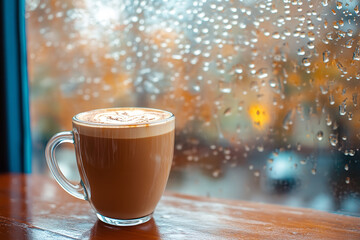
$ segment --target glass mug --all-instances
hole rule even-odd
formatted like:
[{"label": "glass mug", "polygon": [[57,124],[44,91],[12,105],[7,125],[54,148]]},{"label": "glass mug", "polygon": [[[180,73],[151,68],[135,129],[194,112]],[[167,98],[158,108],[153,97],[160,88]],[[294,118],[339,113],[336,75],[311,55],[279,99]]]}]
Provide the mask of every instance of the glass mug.
[{"label": "glass mug", "polygon": [[[62,188],[75,197],[89,201],[97,216],[100,220],[111,225],[124,226],[138,225],[151,219],[154,210],[164,192],[172,163],[174,146],[175,117],[172,113],[162,110],[147,108],[107,108],[80,113],[72,118],[73,131],[61,132],[53,136],[49,141],[45,149],[46,160],[50,170],[56,180]],[[76,160],[81,179],[80,183],[75,185],[65,178],[60,170],[55,157],[55,148],[65,141],[75,145]]]}]

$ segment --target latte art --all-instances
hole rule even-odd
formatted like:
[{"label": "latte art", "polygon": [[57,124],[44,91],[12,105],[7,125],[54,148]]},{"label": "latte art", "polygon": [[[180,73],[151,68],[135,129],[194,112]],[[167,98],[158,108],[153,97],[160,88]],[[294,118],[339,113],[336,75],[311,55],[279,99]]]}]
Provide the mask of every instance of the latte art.
[{"label": "latte art", "polygon": [[93,121],[91,122],[110,124],[115,124],[119,123],[124,124],[129,124],[148,123],[163,119],[163,113],[151,112],[140,110],[129,111],[123,110],[118,110],[118,111],[99,113],[98,113],[93,117]]},{"label": "latte art", "polygon": [[138,124],[146,124],[156,122],[171,117],[170,113],[163,111],[159,111],[155,109],[137,108],[119,108],[117,109],[109,109],[97,110],[84,113],[78,115],[77,118],[80,120],[92,123],[107,124],[131,125]]}]

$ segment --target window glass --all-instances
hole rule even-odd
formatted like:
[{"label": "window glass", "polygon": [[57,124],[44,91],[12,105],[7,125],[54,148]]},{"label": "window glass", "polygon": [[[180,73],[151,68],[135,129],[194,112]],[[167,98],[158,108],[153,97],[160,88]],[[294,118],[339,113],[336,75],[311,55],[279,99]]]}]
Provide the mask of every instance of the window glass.
[{"label": "window glass", "polygon": [[[266,202],[312,208],[347,214],[360,215],[360,110],[360,25],[359,1],[297,0],[272,1],[242,0],[199,0],[195,1],[165,0],[161,1],[117,0],[65,0],[59,1],[27,0],[26,16],[27,26],[29,71],[31,91],[31,117],[34,161],[33,168],[35,172],[47,172],[44,157],[44,146],[51,136],[58,131],[71,129],[71,117],[77,113],[91,109],[119,106],[142,106],[159,108],[171,111],[176,115],[176,140],[174,162],[168,185],[169,190],[188,194]],[[58,152],[62,169],[67,176],[76,179],[74,149],[70,146]]]}]

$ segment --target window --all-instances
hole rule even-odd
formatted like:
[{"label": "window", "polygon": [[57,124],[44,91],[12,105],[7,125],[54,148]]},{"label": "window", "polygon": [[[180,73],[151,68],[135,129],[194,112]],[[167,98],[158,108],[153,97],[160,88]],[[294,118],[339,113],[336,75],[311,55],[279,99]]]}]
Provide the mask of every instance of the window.
[{"label": "window", "polygon": [[[360,216],[360,116],[358,96],[360,89],[360,23],[359,1],[303,1],[299,0],[269,1],[246,0],[240,1],[213,0],[181,1],[174,0],[152,1],[126,0],[122,1],[88,0],[75,1],[65,0],[59,1],[27,0],[26,19],[27,23],[29,71],[31,91],[31,116],[34,159],[33,166],[35,172],[47,172],[43,154],[45,144],[55,132],[71,129],[71,117],[79,112],[98,108],[118,106],[144,106],[165,109],[173,112],[177,118],[174,164],[168,184],[168,189],[182,193],[258,201],[306,207]],[[62,170],[69,176],[75,174],[72,167],[75,163],[73,148],[61,150]]]}]

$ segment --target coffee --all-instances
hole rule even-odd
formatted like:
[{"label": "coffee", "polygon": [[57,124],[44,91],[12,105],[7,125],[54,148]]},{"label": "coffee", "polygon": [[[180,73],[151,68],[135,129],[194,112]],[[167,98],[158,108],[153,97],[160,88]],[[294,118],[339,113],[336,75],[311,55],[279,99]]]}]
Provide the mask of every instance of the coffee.
[{"label": "coffee", "polygon": [[97,110],[79,114],[73,118],[73,129],[78,166],[81,178],[85,186],[87,197],[96,212],[109,218],[126,220],[144,217],[153,212],[165,188],[172,162],[174,141],[174,132],[175,122],[172,114],[165,111],[143,108],[120,108],[112,109]]}]

